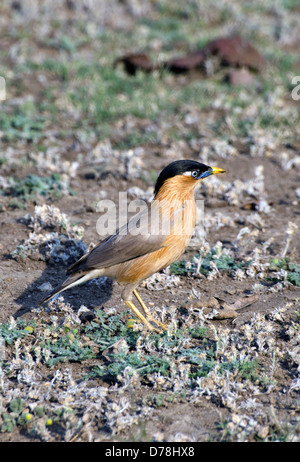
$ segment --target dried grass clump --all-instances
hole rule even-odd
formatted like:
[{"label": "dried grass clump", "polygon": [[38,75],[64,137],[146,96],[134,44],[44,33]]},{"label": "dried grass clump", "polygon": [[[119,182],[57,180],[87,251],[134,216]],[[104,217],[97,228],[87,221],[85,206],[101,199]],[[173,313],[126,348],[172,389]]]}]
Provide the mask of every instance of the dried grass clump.
[{"label": "dried grass clump", "polygon": [[23,260],[27,258],[34,260],[40,260],[48,262],[69,264],[82,256],[86,251],[86,246],[81,239],[83,235],[83,228],[77,225],[72,225],[66,214],[60,212],[57,207],[45,205],[35,207],[34,214],[25,216],[24,221],[31,230],[29,237],[24,243],[19,245],[11,254],[13,258]]}]

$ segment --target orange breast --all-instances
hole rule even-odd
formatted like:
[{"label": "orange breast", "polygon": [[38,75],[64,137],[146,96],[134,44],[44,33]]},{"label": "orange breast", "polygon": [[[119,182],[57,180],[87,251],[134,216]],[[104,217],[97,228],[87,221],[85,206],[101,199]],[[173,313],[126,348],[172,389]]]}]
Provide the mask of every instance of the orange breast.
[{"label": "orange breast", "polygon": [[129,284],[143,280],[171,264],[181,256],[185,250],[190,240],[194,230],[196,218],[196,206],[193,194],[184,194],[179,198],[166,200],[163,209],[165,217],[171,218],[172,224],[169,234],[166,237],[163,247],[151,253],[120,264],[117,271],[116,278],[118,282]]}]

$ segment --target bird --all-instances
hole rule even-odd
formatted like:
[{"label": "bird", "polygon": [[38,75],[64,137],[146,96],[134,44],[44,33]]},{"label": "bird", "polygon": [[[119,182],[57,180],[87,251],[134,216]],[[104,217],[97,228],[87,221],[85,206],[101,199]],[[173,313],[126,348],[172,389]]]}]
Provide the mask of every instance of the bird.
[{"label": "bird", "polygon": [[[156,181],[152,200],[145,208],[128,220],[126,224],[117,228],[115,232],[102,240],[91,250],[70,266],[66,272],[67,278],[41,301],[39,305],[47,302],[60,293],[70,288],[86,282],[92,279],[104,276],[116,280],[122,287],[121,298],[148,330],[155,332],[163,332],[168,326],[155,318],[136,289],[142,281],[165,268],[180,258],[186,249],[193,234],[196,223],[196,209],[195,190],[200,184],[202,180],[208,176],[225,172],[223,168],[210,167],[195,160],[182,159],[174,161],[167,165],[159,174]],[[133,297],[137,300],[141,309],[134,304]]]}]

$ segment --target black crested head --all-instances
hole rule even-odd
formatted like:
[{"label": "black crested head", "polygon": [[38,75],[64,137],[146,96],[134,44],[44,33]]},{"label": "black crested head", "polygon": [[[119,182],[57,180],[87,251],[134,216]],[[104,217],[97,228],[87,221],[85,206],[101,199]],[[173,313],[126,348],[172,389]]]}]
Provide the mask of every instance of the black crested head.
[{"label": "black crested head", "polygon": [[186,172],[198,171],[200,175],[205,172],[211,169],[210,167],[206,165],[193,160],[179,160],[171,163],[162,170],[157,179],[154,191],[154,196],[156,196],[161,187],[167,179],[171,178],[177,175],[181,175]]}]

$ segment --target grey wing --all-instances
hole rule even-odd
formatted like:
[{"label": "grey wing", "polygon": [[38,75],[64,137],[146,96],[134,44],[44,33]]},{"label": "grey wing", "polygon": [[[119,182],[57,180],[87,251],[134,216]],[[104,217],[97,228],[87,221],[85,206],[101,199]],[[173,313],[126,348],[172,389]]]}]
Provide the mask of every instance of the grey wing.
[{"label": "grey wing", "polygon": [[67,274],[73,274],[76,272],[87,271],[93,269],[99,269],[109,267],[147,254],[155,251],[163,247],[166,236],[158,233],[151,233],[151,207],[143,210],[132,218],[128,223],[117,230],[115,234],[108,237],[74,264],[68,268]]}]

